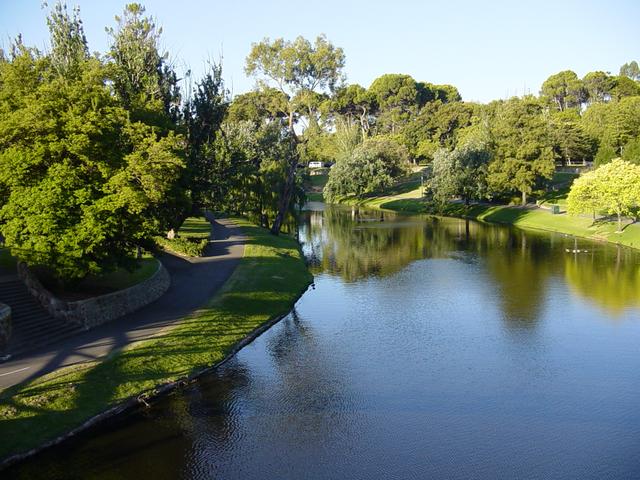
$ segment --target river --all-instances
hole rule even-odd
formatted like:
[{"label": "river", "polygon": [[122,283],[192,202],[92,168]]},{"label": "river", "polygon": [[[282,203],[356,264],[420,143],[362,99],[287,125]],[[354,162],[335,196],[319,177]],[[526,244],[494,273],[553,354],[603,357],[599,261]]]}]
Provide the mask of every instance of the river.
[{"label": "river", "polygon": [[449,479],[640,478],[640,253],[626,248],[567,237],[469,221],[352,210],[314,204],[301,218],[300,238],[316,284],[303,295],[289,315],[211,375],[141,411],[132,412],[63,445],[46,451],[6,473],[8,477],[59,479],[374,479],[445,478]]}]

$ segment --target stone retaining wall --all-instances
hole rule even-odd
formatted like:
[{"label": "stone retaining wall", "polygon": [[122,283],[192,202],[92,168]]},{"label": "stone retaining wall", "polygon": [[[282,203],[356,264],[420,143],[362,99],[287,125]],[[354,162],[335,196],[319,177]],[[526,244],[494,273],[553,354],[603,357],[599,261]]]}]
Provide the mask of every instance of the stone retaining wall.
[{"label": "stone retaining wall", "polygon": [[170,277],[167,271],[160,261],[158,261],[158,269],[151,277],[131,287],[108,294],[77,301],[66,301],[56,297],[44,287],[25,263],[20,262],[17,268],[19,276],[25,284],[30,292],[51,315],[56,318],[81,325],[84,329],[89,329],[128,314],[154,301],[163,295],[170,286]]},{"label": "stone retaining wall", "polygon": [[7,304],[0,303],[0,353],[2,353],[6,347],[11,336],[12,327],[11,320],[11,309]]}]

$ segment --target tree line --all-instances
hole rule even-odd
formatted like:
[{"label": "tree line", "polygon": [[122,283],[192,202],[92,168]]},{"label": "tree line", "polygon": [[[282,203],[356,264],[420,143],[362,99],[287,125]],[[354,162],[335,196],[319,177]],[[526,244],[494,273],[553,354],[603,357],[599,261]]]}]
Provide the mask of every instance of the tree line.
[{"label": "tree line", "polygon": [[464,102],[455,86],[418,81],[405,74],[384,74],[367,87],[345,83],[345,53],[322,35],[313,40],[264,39],[251,45],[245,64],[246,74],[256,79],[256,89],[232,98],[226,87],[221,64],[210,63],[202,77],[194,80],[189,72],[180,79],[169,54],[160,47],[162,30],[140,3],[128,4],[107,30],[111,42],[107,52],[90,54],[79,11],[58,2],[48,13],[50,45],[46,52],[27,45],[19,35],[0,56],[0,231],[13,254],[30,264],[46,265],[61,280],[72,281],[119,267],[133,268],[139,248],[151,248],[153,237],[179,227],[187,216],[204,208],[246,215],[278,234],[294,216],[296,206],[304,203],[304,165],[311,161],[334,162],[324,194],[330,201],[349,194],[362,195],[385,188],[410,171],[411,163],[431,163],[430,191],[436,202],[458,196],[466,201],[521,195],[523,202],[552,175],[555,165],[594,161],[602,165],[619,156],[637,163],[640,157],[640,75],[635,61],[623,66],[618,76],[595,71],[580,79],[570,70],[549,77],[539,95],[484,103]]}]

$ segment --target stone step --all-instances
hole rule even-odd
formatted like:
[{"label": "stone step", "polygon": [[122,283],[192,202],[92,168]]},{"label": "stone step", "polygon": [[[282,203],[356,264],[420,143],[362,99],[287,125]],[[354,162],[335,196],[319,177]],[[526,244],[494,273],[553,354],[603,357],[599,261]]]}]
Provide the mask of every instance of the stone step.
[{"label": "stone step", "polygon": [[59,341],[83,331],[80,326],[62,321],[51,316],[30,293],[20,280],[0,282],[0,301],[10,306],[12,310],[12,335],[5,351],[0,353],[13,356],[33,350]]}]

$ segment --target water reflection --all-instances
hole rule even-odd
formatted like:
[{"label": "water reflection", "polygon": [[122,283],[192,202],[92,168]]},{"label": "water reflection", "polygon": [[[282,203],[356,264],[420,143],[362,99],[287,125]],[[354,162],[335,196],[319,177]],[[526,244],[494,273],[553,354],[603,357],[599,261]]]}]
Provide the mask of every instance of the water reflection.
[{"label": "water reflection", "polygon": [[615,319],[619,317],[625,310],[635,307],[640,307],[640,263],[637,255],[634,251],[619,246],[615,246],[598,252],[587,252],[586,254],[564,255],[564,270],[567,283],[575,293],[598,305]]},{"label": "water reflection", "polygon": [[[422,259],[454,258],[464,262],[481,262],[494,280],[493,288],[500,294],[505,319],[515,327],[533,327],[544,305],[547,279],[554,276],[564,277],[575,293],[596,303],[608,313],[616,317],[625,309],[640,305],[640,267],[637,252],[627,248],[575,239],[559,234],[539,233],[459,219],[424,216],[407,216],[386,211],[381,219],[379,211],[358,210],[356,215],[351,208],[328,206],[322,211],[307,211],[303,213],[300,237],[314,273],[327,273],[338,276],[349,283],[369,277],[384,277],[395,274],[414,261]],[[576,246],[589,252],[576,254],[570,253]]]},{"label": "water reflection", "polygon": [[[304,212],[299,235],[316,277],[316,289],[306,292],[291,313],[213,374],[153,406],[50,451],[6,473],[6,478],[86,479],[137,478],[231,479],[508,478],[635,478],[640,468],[637,452],[640,443],[639,372],[640,310],[640,255],[635,251],[565,237],[455,219],[407,216],[328,207],[323,211]],[[576,247],[589,253],[567,253]]]}]

